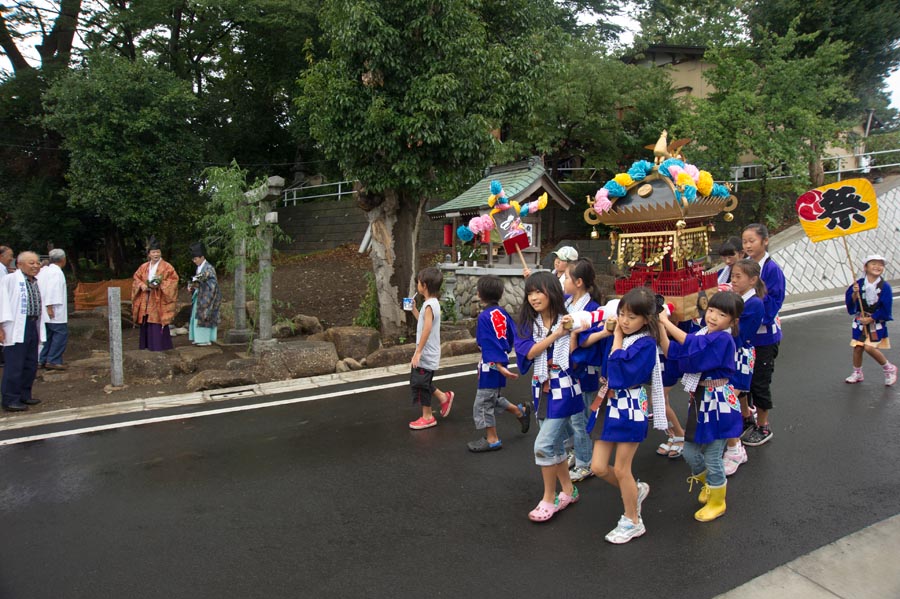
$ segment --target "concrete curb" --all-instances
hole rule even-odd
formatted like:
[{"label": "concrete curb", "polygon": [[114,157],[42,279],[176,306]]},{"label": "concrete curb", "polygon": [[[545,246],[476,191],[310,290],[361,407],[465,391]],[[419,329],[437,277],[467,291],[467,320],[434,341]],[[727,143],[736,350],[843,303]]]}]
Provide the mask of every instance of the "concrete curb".
[{"label": "concrete curb", "polygon": [[762,596],[787,597],[794,599],[880,599],[900,596],[900,568],[896,568],[896,557],[900,549],[900,514],[865,528],[794,560],[721,595],[716,599],[748,599]]}]

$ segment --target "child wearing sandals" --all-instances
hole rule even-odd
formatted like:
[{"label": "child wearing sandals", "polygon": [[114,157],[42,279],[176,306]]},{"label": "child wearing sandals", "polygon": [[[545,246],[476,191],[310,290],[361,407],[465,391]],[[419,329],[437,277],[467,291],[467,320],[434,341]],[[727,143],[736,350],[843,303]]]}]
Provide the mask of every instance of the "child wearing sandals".
[{"label": "child wearing sandals", "polygon": [[885,269],[885,259],[879,255],[871,255],[866,258],[864,265],[865,276],[849,287],[845,295],[845,302],[849,314],[853,316],[851,345],[853,349],[852,357],[853,373],[845,379],[846,383],[855,384],[863,381],[862,360],[864,352],[872,357],[883,369],[886,387],[893,385],[897,379],[897,367],[891,364],[880,350],[891,348],[886,323],[892,319],[892,288],[882,277]]},{"label": "child wearing sandals", "polygon": [[[560,511],[579,500],[579,495],[570,478],[564,442],[570,417],[583,411],[584,406],[578,384],[570,372],[570,332],[563,326],[572,320],[567,314],[561,287],[557,278],[549,272],[542,271],[530,275],[525,282],[526,301],[522,305],[517,323],[515,346],[519,371],[524,374],[533,366],[532,389],[534,408],[540,429],[534,443],[535,462],[540,467],[543,481],[543,495],[539,503],[529,514],[529,519],[536,522],[547,521]],[[557,481],[562,489],[557,495]]]},{"label": "child wearing sandals", "polygon": [[[592,454],[592,444],[586,428],[589,413],[588,408],[593,401],[599,389],[599,368],[594,363],[594,349],[581,349],[578,344],[578,331],[573,330],[569,345],[573,348],[571,359],[574,374],[581,390],[584,406],[583,412],[572,416],[570,424],[567,428],[573,440],[575,457],[575,466],[570,471],[570,477],[573,482],[579,482],[593,475],[590,469],[590,462]],[[596,274],[592,263],[589,259],[582,257],[568,264],[564,281],[565,299],[565,307],[570,314],[587,311],[592,312],[600,308],[600,296],[595,284]]]},{"label": "child wearing sandals", "polygon": [[[644,384],[651,382],[654,427],[665,429],[666,423],[658,344],[662,343],[664,351],[668,345],[668,338],[659,334],[656,298],[649,289],[642,287],[627,292],[618,303],[617,317],[610,354],[607,359],[608,390],[602,387],[588,425],[594,444],[592,467],[594,474],[620,490],[624,511],[615,528],[606,535],[605,540],[615,544],[623,544],[646,533],[641,514],[641,504],[649,493],[649,484],[636,482],[632,472],[632,462],[640,442],[645,439],[648,431],[648,402]],[[615,455],[614,465],[609,467],[613,451]]]},{"label": "child wearing sandals", "polygon": [[420,271],[417,276],[417,292],[425,298],[420,312],[414,305],[412,311],[417,320],[416,349],[410,363],[411,367],[410,383],[413,403],[421,405],[422,413],[421,417],[409,423],[409,427],[414,430],[426,429],[437,425],[432,409],[432,397],[436,397],[440,402],[440,412],[442,417],[448,416],[452,406],[454,395],[453,391],[444,392],[436,388],[433,382],[433,376],[439,365],[440,357],[440,325],[441,321],[440,304],[437,297],[443,281],[442,272],[433,266]]},{"label": "child wearing sandals", "polygon": [[706,326],[695,334],[687,334],[672,323],[664,313],[660,317],[661,326],[674,339],[669,343],[667,355],[678,362],[683,372],[683,386],[690,395],[690,404],[687,421],[684,457],[690,466],[692,475],[687,481],[693,485],[696,481],[702,484],[699,500],[703,507],[694,514],[696,520],[706,522],[716,519],[725,513],[726,477],[724,470],[723,453],[727,439],[740,435],[742,422],[738,398],[729,381],[735,370],[735,344],[732,329],[737,329],[738,320],[743,310],[743,299],[733,292],[717,292],[710,300],[706,316]]},{"label": "child wearing sandals", "polygon": [[513,349],[515,337],[513,320],[499,304],[504,288],[502,280],[498,276],[489,275],[478,278],[477,294],[484,307],[477,320],[476,341],[481,350],[481,358],[478,365],[478,388],[473,408],[473,417],[476,429],[485,431],[485,436],[467,444],[469,450],[476,453],[502,450],[502,443],[498,436],[496,426],[496,412],[505,410],[513,414],[519,420],[522,434],[529,432],[531,408],[526,404],[514,405],[501,395],[507,379],[515,379],[519,376],[508,369],[508,354]]},{"label": "child wearing sandals", "polygon": [[[748,404],[748,394],[751,383],[755,360],[754,337],[762,321],[765,310],[762,299],[766,294],[766,288],[760,277],[761,269],[758,263],[750,259],[741,259],[732,266],[731,287],[734,292],[741,296],[744,306],[739,321],[739,330],[735,341],[737,349],[735,371],[730,380],[740,400],[743,423],[742,430],[754,425],[753,415]],[[730,438],[727,442],[727,448],[724,455],[724,467],[726,476],[732,476],[741,464],[746,463],[748,459],[747,453],[739,438]]]}]

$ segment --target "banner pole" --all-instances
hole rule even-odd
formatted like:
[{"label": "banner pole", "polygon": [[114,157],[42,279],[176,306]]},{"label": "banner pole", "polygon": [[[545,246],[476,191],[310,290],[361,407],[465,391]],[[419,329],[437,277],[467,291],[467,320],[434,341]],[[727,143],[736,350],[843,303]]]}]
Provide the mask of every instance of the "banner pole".
[{"label": "banner pole", "polygon": [[[847,241],[847,236],[842,236],[844,246],[847,258],[847,262],[851,277],[851,286],[857,284],[853,270],[852,259],[850,254],[849,245]],[[857,290],[857,295],[860,311],[860,316],[862,317],[866,316],[864,309],[861,290]],[[867,341],[869,340],[868,329],[866,325],[862,325],[864,335]]]}]

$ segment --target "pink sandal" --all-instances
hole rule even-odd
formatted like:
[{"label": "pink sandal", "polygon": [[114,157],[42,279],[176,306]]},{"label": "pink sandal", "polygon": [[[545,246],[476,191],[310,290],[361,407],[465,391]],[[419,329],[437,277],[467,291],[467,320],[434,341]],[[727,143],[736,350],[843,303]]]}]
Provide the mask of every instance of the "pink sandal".
[{"label": "pink sandal", "polygon": [[452,407],[453,400],[455,395],[453,391],[446,391],[447,401],[441,404],[440,409],[440,413],[443,419],[448,416]]},{"label": "pink sandal", "polygon": [[573,487],[573,491],[572,495],[569,495],[564,492],[560,492],[557,496],[555,501],[556,511],[561,511],[570,505],[579,501],[580,497],[577,487]]},{"label": "pink sandal", "polygon": [[538,522],[543,522],[551,519],[557,510],[556,506],[552,503],[546,502],[542,500],[529,514],[528,516],[531,521]]}]

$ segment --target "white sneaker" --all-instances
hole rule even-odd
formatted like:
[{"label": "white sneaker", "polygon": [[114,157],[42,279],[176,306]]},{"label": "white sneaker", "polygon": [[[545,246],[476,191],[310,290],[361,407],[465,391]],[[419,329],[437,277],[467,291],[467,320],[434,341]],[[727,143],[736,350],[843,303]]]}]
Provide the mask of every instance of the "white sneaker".
[{"label": "white sneaker", "polygon": [[637,484],[638,489],[637,504],[637,512],[640,518],[642,504],[643,502],[649,494],[650,489],[648,484],[643,482],[638,481]]},{"label": "white sneaker", "polygon": [[647,531],[640,516],[637,525],[622,514],[616,528],[611,531],[605,536],[605,540],[614,544],[623,544],[628,542],[632,539],[643,535]]},{"label": "white sneaker", "polygon": [[886,386],[891,386],[896,383],[897,379],[897,368],[894,364],[889,364],[884,367],[885,383]]},{"label": "white sneaker", "polygon": [[[861,382],[864,380],[863,372],[860,370],[854,370],[852,374],[845,379],[845,382],[849,384],[853,384]],[[886,374],[886,380],[887,378],[887,371]]]},{"label": "white sneaker", "polygon": [[570,470],[569,474],[571,479],[573,483],[580,482],[592,476],[593,476],[593,472],[587,467],[582,466],[578,466]]},{"label": "white sneaker", "polygon": [[576,459],[574,449],[569,449],[567,453],[568,466],[570,470],[575,468],[576,463]]},{"label": "white sneaker", "polygon": [[738,469],[740,465],[747,462],[747,454],[742,444],[733,448],[728,448],[723,455],[724,471],[727,477],[733,475]]}]

